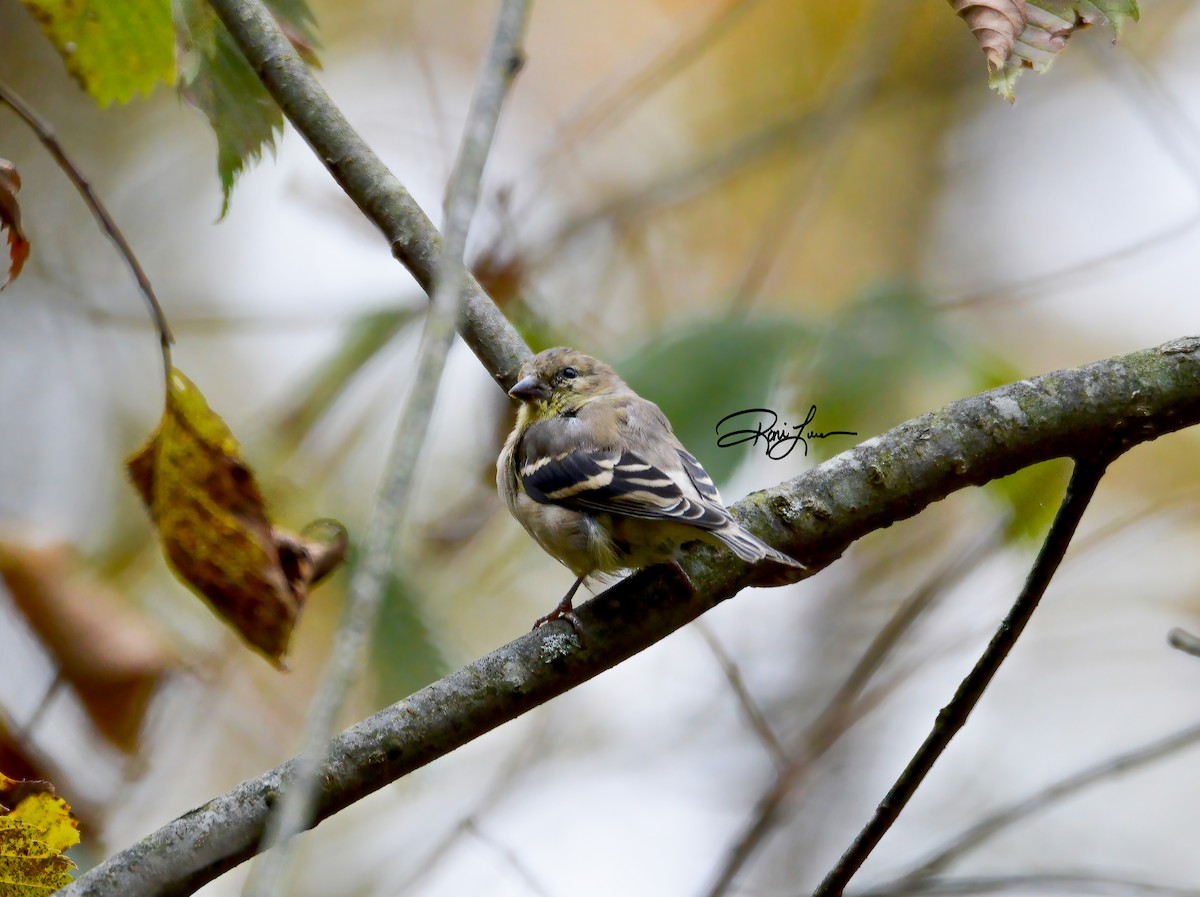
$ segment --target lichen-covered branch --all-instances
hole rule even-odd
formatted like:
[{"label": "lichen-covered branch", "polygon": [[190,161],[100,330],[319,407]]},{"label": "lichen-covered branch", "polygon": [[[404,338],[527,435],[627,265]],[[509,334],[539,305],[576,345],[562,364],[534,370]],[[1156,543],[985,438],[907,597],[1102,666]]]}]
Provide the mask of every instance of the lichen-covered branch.
[{"label": "lichen-covered branch", "polygon": [[[971,397],[909,421],[777,487],[752,495],[733,508],[750,530],[809,564],[808,576],[837,559],[857,538],[912,516],[955,491],[1002,477],[1048,459],[1120,452],[1164,434],[1200,423],[1200,337],[1188,337],[1155,348],[1025,380]],[[588,649],[578,650],[563,623],[529,633],[345,731],[332,743],[316,817],[322,819],[644,650],[749,585],[778,584],[798,572],[766,565],[752,568],[700,544],[682,561],[695,588],[692,593],[666,568],[654,568],[627,579],[577,610],[588,633]],[[293,769],[290,761],[190,812],[92,870],[60,893],[65,897],[161,897],[187,894],[253,855],[270,808]]]}]

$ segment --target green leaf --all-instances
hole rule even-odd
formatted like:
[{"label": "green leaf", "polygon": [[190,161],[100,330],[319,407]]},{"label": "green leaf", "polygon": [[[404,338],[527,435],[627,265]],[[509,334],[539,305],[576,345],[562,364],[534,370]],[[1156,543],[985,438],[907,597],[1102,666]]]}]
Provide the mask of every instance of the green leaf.
[{"label": "green leaf", "polygon": [[37,19],[43,32],[62,56],[68,70],[101,107],[127,102],[138,92],[148,96],[159,82],[171,83],[175,78],[174,39],[170,0],[23,0],[24,4]]},{"label": "green leaf", "polygon": [[[179,91],[182,98],[205,115],[213,129],[218,142],[218,172],[223,192],[222,217],[227,213],[235,179],[248,165],[258,161],[266,148],[274,152],[276,135],[283,130],[283,115],[244,59],[232,38],[204,0],[178,0],[176,28],[179,50]],[[315,64],[313,49],[316,43],[312,28],[313,17],[303,0],[274,0],[266,3],[295,47],[311,64]]]},{"label": "green leaf", "polygon": [[374,632],[372,647],[372,657],[379,700],[390,705],[445,675],[450,669],[422,619],[414,590],[402,575],[393,571],[389,576],[379,620]]},{"label": "green leaf", "polygon": [[696,456],[716,483],[725,482],[745,456],[748,445],[720,449],[716,442],[716,425],[724,416],[745,409],[765,406],[772,395],[785,357],[806,355],[812,342],[809,328],[795,318],[740,318],[728,317],[704,321],[682,332],[647,343],[613,365],[634,390],[657,403],[667,415],[679,440]]}]

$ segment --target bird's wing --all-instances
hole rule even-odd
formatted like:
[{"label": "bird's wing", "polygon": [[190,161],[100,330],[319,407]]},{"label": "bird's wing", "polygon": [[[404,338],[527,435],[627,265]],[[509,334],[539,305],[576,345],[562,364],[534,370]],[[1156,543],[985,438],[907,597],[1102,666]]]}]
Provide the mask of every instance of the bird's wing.
[{"label": "bird's wing", "polygon": [[631,447],[588,445],[587,423],[577,417],[543,421],[531,427],[525,439],[517,473],[526,492],[534,501],[588,511],[610,513],[645,519],[671,520],[707,530],[716,530],[731,520],[710,480],[697,460],[689,454],[665,431],[671,442],[635,450]]},{"label": "bird's wing", "polygon": [[715,485],[698,460],[680,445],[676,450],[691,481],[705,500],[723,506],[723,502]]}]

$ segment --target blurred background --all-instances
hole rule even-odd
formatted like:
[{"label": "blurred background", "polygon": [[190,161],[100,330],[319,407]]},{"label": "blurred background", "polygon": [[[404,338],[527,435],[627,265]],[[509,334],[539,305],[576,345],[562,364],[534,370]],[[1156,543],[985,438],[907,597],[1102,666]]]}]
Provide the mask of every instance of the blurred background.
[{"label": "blurred background", "polygon": [[[941,0],[582,0],[534,5],[523,68],[501,123],[468,253],[475,272],[535,349],[569,343],[614,363],[640,392],[658,401],[732,503],[914,416],[989,387],[1197,333],[1200,244],[1200,10],[1189,0],[1147,0],[1115,49],[1105,27],[1078,33],[1049,73],[1020,79],[1015,107],[988,91],[982,53],[964,25]],[[794,588],[745,592],[637,658],[352,807],[307,836],[291,895],[789,895],[810,891],[868,817],[1014,599],[1063,491],[1070,465],[1058,461],[953,497],[856,545],[835,565]],[[156,340],[128,273],[62,174],[15,116],[0,109],[0,155],[16,163],[32,257],[0,304],[0,771],[52,780],[85,825],[77,860],[84,868],[293,753],[340,614],[345,571],[315,591],[294,637],[286,675],[249,650],[168,572],[122,464],[155,426],[163,397]],[[0,75],[52,124],[111,211],[151,277],[178,338],[174,358],[238,435],[278,521],[293,528],[329,515],[361,534],[412,371],[425,297],[295,134],[240,178],[223,221],[211,129],[167,87],[126,106],[96,109],[17,0],[0,0]],[[917,894],[930,880],[919,867],[975,824],[1071,775],[1186,729],[1172,752],[1093,779],[938,862],[952,892],[1142,892],[1147,884],[1194,887],[1198,876],[1200,663],[1166,647],[1170,626],[1200,627],[1200,436],[1186,431],[1137,448],[1112,467],[1042,608],[967,725],[852,888]],[[457,344],[443,383],[419,490],[365,678],[344,713],[346,725],[521,634],[560,597],[572,578],[510,519],[495,495],[494,464],[512,409],[468,350]],[[314,1],[325,87],[435,220],[495,3]],[[854,430],[778,460],[715,446],[714,424],[728,413],[765,405],[796,424],[816,403],[819,429]],[[202,889],[211,897],[240,893],[245,866]]]}]

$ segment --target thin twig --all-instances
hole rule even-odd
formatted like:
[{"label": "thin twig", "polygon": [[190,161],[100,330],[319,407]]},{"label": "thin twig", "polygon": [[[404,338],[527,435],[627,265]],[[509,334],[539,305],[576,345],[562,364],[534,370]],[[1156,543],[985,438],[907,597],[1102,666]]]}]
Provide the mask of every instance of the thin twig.
[{"label": "thin twig", "polygon": [[986,535],[967,551],[954,553],[954,559],[937,571],[902,600],[806,732],[800,744],[789,752],[786,764],[756,802],[752,815],[738,838],[729,849],[707,892],[707,897],[724,897],[741,871],[760,848],[777,823],[785,803],[795,795],[818,761],[854,723],[880,702],[882,695],[874,699],[864,696],[866,687],[913,626],[941,596],[970,573],[1000,544],[1007,524],[1006,520],[989,529]]},{"label": "thin twig", "polygon": [[764,713],[749,691],[739,669],[722,645],[706,620],[702,619],[695,624],[696,630],[705,642],[716,660],[745,715],[778,770],[785,769],[789,761],[788,754],[780,743]]},{"label": "thin twig", "polygon": [[436,869],[467,830],[469,821],[480,819],[517,785],[522,775],[528,771],[532,758],[545,752],[547,738],[545,725],[533,729],[533,735],[523,740],[516,750],[509,755],[494,775],[490,784],[471,807],[428,852],[412,863],[413,871],[397,883],[387,885],[385,890],[392,897],[398,897],[411,891],[414,886]]},{"label": "thin twig", "polygon": [[950,703],[939,712],[932,730],[878,807],[874,815],[814,892],[814,897],[840,897],[845,887],[895,821],[951,740],[963,726],[1027,624],[1064,557],[1080,521],[1110,461],[1106,455],[1093,458],[1076,459],[1073,474],[1062,503],[1024,587],[979,660],[960,685]]},{"label": "thin twig", "polygon": [[462,257],[480,189],[480,183],[504,99],[519,67],[521,43],[527,19],[528,0],[504,0],[467,118],[464,136],[444,203],[445,227],[433,300],[422,337],[415,381],[398,426],[364,540],[363,556],[354,569],[348,588],[348,599],[323,679],[310,707],[302,749],[292,778],[276,811],[272,813],[263,840],[263,854],[256,863],[243,893],[248,897],[271,897],[285,891],[283,880],[294,848],[292,838],[312,825],[318,787],[318,774],[347,694],[358,677],[385,593],[397,546],[397,538],[407,517],[415,474],[450,346],[453,340],[465,274]]},{"label": "thin twig", "polygon": [[1168,634],[1168,642],[1172,647],[1195,656],[1200,656],[1200,638],[1193,634],[1179,627],[1173,627]]},{"label": "thin twig", "polygon": [[471,835],[498,854],[507,864],[513,872],[525,885],[528,890],[539,897],[550,897],[549,892],[536,878],[522,861],[517,853],[511,848],[482,831],[472,818],[466,818],[463,823],[463,828],[465,832]]},{"label": "thin twig", "polygon": [[912,885],[888,885],[856,893],[854,897],[908,897],[919,894],[934,897],[954,897],[965,895],[1035,890],[1064,891],[1071,894],[1091,893],[1100,894],[1114,894],[1120,897],[1134,897],[1139,894],[1148,897],[1200,897],[1200,890],[1195,889],[1106,876],[1097,873],[1077,872],[1049,872],[1024,875],[961,877],[929,880]]},{"label": "thin twig", "polygon": [[1065,777],[1029,797],[989,815],[965,830],[912,869],[887,886],[900,890],[930,879],[985,841],[1016,823],[1049,807],[1097,783],[1142,767],[1200,742],[1200,724],[1193,725]]},{"label": "thin twig", "polygon": [[100,227],[113,243],[129,268],[150,309],[151,317],[159,335],[165,373],[171,369],[170,350],[173,337],[162,308],[148,278],[120,229],[78,167],[66,153],[49,124],[40,118],[26,102],[7,85],[0,81],[0,101],[8,105],[32,130],[75,187]]}]

